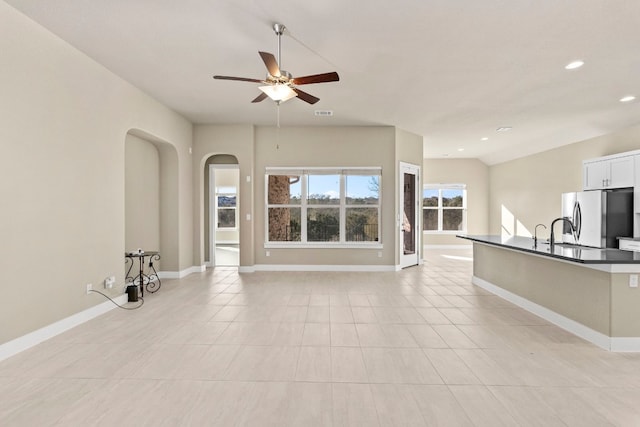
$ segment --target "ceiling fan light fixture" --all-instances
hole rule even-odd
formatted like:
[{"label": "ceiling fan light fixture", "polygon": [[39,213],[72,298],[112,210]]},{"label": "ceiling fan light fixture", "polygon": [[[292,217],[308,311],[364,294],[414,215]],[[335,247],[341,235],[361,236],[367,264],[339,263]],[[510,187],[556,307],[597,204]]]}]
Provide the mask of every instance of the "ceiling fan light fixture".
[{"label": "ceiling fan light fixture", "polygon": [[272,85],[260,86],[259,89],[268,96],[271,100],[278,102],[284,102],[288,100],[297,96],[297,93],[289,86],[285,84],[276,84]]}]

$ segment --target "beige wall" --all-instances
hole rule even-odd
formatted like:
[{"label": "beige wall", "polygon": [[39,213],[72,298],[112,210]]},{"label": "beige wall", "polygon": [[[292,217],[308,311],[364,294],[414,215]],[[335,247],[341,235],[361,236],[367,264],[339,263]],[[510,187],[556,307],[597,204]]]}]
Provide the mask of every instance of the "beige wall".
[{"label": "beige wall", "polygon": [[[467,192],[467,234],[476,235],[488,234],[489,220],[488,202],[489,198],[489,167],[477,159],[424,159],[424,184],[466,184]],[[424,244],[428,246],[449,245],[471,245],[468,241],[456,238],[454,234],[430,234],[424,233]]]},{"label": "beige wall", "polygon": [[[393,127],[292,127],[286,128],[256,127],[255,155],[256,163],[254,187],[255,191],[255,264],[303,265],[393,265],[395,261],[395,220],[396,204],[394,198],[396,182],[395,147],[395,131]],[[382,237],[383,249],[299,249],[269,248],[270,257],[266,257],[264,246],[265,236],[265,167],[320,167],[382,167]],[[378,251],[382,251],[382,257],[378,257]]]},{"label": "beige wall", "polygon": [[158,150],[153,143],[128,133],[126,137],[125,150],[125,249],[130,252],[139,248],[146,250],[160,250],[160,161]]},{"label": "beige wall", "polygon": [[[3,67],[0,82],[0,103],[2,155],[0,159],[2,206],[0,210],[0,269],[3,273],[0,289],[0,344],[104,302],[104,298],[96,294],[86,295],[85,284],[90,283],[99,290],[105,277],[115,275],[119,286],[124,282],[125,220],[125,138],[130,129],[138,129],[172,145],[177,170],[175,188],[177,252],[175,256],[176,267],[185,268],[193,264],[192,221],[193,217],[191,160],[188,150],[192,140],[192,127],[190,123],[1,1],[2,35],[0,39]],[[120,286],[111,291],[112,296],[122,291]]]},{"label": "beige wall", "polygon": [[[553,219],[561,215],[561,193],[582,190],[582,161],[586,159],[629,151],[640,148],[640,125],[619,132],[562,147],[489,167],[489,185],[490,189],[489,204],[489,234],[500,234],[505,230],[518,235],[533,233],[536,223],[544,223],[548,228]],[[550,230],[539,228],[539,236],[548,237]]]},{"label": "beige wall", "polygon": [[[237,157],[240,170],[239,194],[240,218],[240,267],[250,269],[257,264],[294,265],[395,265],[397,255],[395,217],[398,205],[395,197],[397,182],[397,160],[400,156],[410,162],[422,157],[422,138],[407,132],[397,131],[392,127],[290,127],[286,128],[258,127],[247,125],[196,125],[194,132],[194,195],[196,202],[194,213],[194,247],[196,264],[203,265],[208,256],[208,240],[207,236],[208,206],[204,196],[207,190],[208,163],[211,156],[228,155]],[[269,248],[270,256],[266,256],[264,245],[265,227],[265,167],[330,166],[343,167],[371,166],[383,168],[382,190],[383,194],[382,220],[384,249],[306,249],[302,251],[294,249]]]}]

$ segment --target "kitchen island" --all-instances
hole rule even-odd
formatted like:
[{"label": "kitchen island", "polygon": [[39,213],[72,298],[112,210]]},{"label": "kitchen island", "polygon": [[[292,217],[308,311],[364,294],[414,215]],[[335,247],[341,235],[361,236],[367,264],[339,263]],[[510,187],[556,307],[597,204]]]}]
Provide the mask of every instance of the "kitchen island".
[{"label": "kitchen island", "polygon": [[529,237],[474,236],[460,235],[458,237],[473,241],[473,283],[605,349],[615,351],[640,351],[640,288],[632,286],[640,273],[640,253],[613,249],[601,249],[559,244],[552,245],[539,241],[536,246],[533,239]]}]

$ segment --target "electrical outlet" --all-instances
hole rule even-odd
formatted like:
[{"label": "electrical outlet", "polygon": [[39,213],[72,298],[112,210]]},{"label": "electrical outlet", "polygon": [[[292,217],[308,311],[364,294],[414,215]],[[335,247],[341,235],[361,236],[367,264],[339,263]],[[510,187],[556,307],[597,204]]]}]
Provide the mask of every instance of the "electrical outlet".
[{"label": "electrical outlet", "polygon": [[270,251],[266,251],[265,255],[268,257],[270,256]]},{"label": "electrical outlet", "polygon": [[115,276],[110,276],[106,278],[105,277],[104,284],[105,289],[112,289],[115,282]]},{"label": "electrical outlet", "polygon": [[379,250],[377,254],[378,258],[381,258],[382,256],[382,252],[380,251]]},{"label": "electrical outlet", "polygon": [[629,276],[629,287],[633,288],[637,288],[638,286],[638,276],[637,274],[633,274]]},{"label": "electrical outlet", "polygon": [[92,284],[90,283],[88,284],[86,284],[86,294],[89,294],[92,289]]}]

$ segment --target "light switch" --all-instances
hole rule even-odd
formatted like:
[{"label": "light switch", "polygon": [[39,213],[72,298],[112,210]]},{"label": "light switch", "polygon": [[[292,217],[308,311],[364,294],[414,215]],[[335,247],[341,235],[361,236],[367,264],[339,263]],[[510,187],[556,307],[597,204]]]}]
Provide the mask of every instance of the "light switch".
[{"label": "light switch", "polygon": [[633,274],[629,276],[629,287],[633,288],[637,288],[638,286],[638,275],[634,274]]},{"label": "light switch", "polygon": [[246,214],[246,220],[249,221],[251,220],[251,214]]}]

